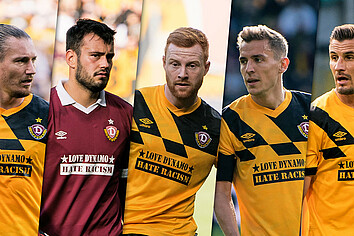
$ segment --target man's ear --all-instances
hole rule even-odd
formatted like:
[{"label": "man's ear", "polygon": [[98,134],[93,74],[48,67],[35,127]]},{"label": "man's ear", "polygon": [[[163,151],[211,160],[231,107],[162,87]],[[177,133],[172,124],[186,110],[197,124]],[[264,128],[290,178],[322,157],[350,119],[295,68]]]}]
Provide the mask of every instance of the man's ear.
[{"label": "man's ear", "polygon": [[288,67],[290,62],[289,58],[286,57],[282,58],[281,59],[281,63],[279,71],[280,69],[280,73],[282,73],[286,72],[286,71]]},{"label": "man's ear", "polygon": [[166,63],[166,59],[164,55],[163,55],[162,59],[163,63],[163,67],[165,68]]},{"label": "man's ear", "polygon": [[76,53],[71,49],[70,49],[66,51],[66,62],[70,68],[75,69],[77,65],[77,61],[78,57]]},{"label": "man's ear", "polygon": [[205,65],[205,69],[204,76],[208,73],[210,66],[210,61],[207,61]]}]

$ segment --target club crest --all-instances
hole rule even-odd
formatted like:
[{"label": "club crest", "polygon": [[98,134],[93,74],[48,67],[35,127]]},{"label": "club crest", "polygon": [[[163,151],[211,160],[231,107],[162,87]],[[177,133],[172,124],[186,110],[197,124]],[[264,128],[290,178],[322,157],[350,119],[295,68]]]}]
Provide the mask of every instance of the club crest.
[{"label": "club crest", "polygon": [[197,144],[200,148],[204,148],[208,146],[212,139],[211,138],[209,134],[203,131],[199,131],[201,132],[195,132],[195,139]]},{"label": "club crest", "polygon": [[30,126],[28,126],[28,130],[30,134],[34,139],[39,140],[41,139],[46,135],[47,131],[45,127],[43,125],[39,124],[34,124]]},{"label": "club crest", "polygon": [[114,126],[106,126],[106,128],[104,130],[105,133],[107,138],[111,141],[114,142],[117,138],[119,134],[119,130],[116,130],[118,129]]},{"label": "club crest", "polygon": [[309,122],[302,122],[301,124],[297,125],[298,129],[302,135],[306,138],[308,138],[308,132],[309,126]]}]

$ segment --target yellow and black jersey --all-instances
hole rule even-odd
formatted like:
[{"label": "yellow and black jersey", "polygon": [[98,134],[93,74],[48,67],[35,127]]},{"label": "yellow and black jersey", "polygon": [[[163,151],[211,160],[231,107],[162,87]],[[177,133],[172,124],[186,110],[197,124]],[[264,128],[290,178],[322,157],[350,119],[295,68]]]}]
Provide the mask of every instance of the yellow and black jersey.
[{"label": "yellow and black jersey", "polygon": [[241,221],[241,235],[290,235],[299,236],[300,221],[306,148],[308,129],[308,116],[310,104],[310,95],[302,92],[286,91],[285,100],[274,111],[256,104],[248,94],[236,100],[223,110],[220,134],[220,143],[218,160],[217,181],[233,181],[235,188],[240,209]]},{"label": "yellow and black jersey", "polygon": [[132,127],[132,138],[129,161],[127,190],[125,208],[123,234],[164,235],[194,235],[197,228],[193,216],[195,195],[207,177],[216,158],[219,139],[220,119],[220,114],[199,98],[197,102],[188,109],[178,109],[167,100],[164,93],[164,86],[157,86],[142,89],[135,94],[133,122]]},{"label": "yellow and black jersey", "polygon": [[0,235],[37,235],[40,209],[40,200],[42,185],[44,158],[47,133],[48,103],[42,99],[31,94],[25,98],[21,105],[7,110],[0,108],[0,197],[1,201],[0,208]]},{"label": "yellow and black jersey", "polygon": [[310,127],[306,167],[306,175],[313,175],[313,182],[307,194],[309,214],[309,235],[354,235],[354,201],[352,198],[354,191],[354,109],[341,102],[333,89],[315,100],[312,107],[310,115]]}]

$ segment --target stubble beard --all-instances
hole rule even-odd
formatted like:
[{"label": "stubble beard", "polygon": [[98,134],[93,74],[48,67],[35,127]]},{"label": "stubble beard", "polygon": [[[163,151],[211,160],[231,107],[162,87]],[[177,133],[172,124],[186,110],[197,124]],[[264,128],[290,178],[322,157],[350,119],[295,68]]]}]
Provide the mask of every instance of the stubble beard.
[{"label": "stubble beard", "polygon": [[22,98],[28,96],[31,92],[30,87],[28,90],[24,91],[13,91],[11,95],[13,96],[11,97],[18,98]]},{"label": "stubble beard", "polygon": [[202,82],[196,85],[191,88],[188,88],[188,91],[178,91],[175,87],[174,83],[172,82],[167,82],[167,84],[168,88],[173,96],[178,100],[184,101],[192,99],[195,99],[200,88],[202,84]]},{"label": "stubble beard", "polygon": [[16,90],[11,91],[11,97],[18,98],[22,98],[27,96],[31,94],[32,84],[26,88],[23,88]]},{"label": "stubble beard", "polygon": [[354,90],[353,86],[352,86],[348,88],[345,88],[340,86],[336,88],[337,92],[342,95],[352,95],[354,94]]},{"label": "stubble beard", "polygon": [[[77,68],[75,75],[76,80],[84,87],[88,90],[92,92],[92,93],[96,93],[102,91],[106,86],[108,82],[108,80],[95,82],[93,76],[90,76],[83,68],[80,62],[81,61],[78,61]],[[109,72],[108,74],[108,79],[109,77]]]}]

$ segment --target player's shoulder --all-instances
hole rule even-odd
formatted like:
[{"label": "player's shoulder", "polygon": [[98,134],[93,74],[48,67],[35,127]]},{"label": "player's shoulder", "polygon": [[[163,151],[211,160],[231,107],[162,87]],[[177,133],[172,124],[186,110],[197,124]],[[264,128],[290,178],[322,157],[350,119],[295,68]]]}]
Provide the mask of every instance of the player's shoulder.
[{"label": "player's shoulder", "polygon": [[47,101],[41,97],[40,97],[37,95],[33,94],[32,102],[38,105],[39,106],[43,107],[47,107],[48,109],[49,105],[48,101]]},{"label": "player's shoulder", "polygon": [[325,120],[329,115],[328,107],[332,106],[334,104],[334,100],[335,100],[333,96],[336,96],[334,91],[332,88],[332,90],[325,93],[318,97],[311,103],[311,107],[310,112],[311,116],[310,117],[312,121],[319,122]]},{"label": "player's shoulder", "polygon": [[49,110],[49,103],[45,100],[42,98],[34,94],[33,95],[32,99],[28,107],[29,109],[36,113],[48,114]]},{"label": "player's shoulder", "polygon": [[120,97],[116,95],[109,92],[105,91],[105,95],[107,104],[121,107],[128,110],[132,110],[133,109],[131,104],[126,101]]},{"label": "player's shoulder", "polygon": [[326,107],[328,103],[330,103],[332,97],[335,96],[335,93],[333,89],[332,90],[325,93],[315,99],[311,104],[313,107]]},{"label": "player's shoulder", "polygon": [[235,112],[236,108],[242,109],[243,107],[247,106],[247,105],[249,101],[248,100],[250,99],[250,95],[249,94],[240,97],[236,99],[229,104],[223,108],[222,113],[222,115],[223,117],[225,113]]},{"label": "player's shoulder", "polygon": [[136,90],[136,93],[140,93],[141,94],[145,97],[156,96],[156,93],[159,93],[159,91],[162,92],[159,90],[163,90],[163,86],[165,85],[158,85],[154,86],[144,87]]},{"label": "player's shoulder", "polygon": [[311,94],[307,92],[294,90],[290,90],[290,91],[292,94],[293,98],[297,99],[298,100],[304,101],[308,103],[312,102],[311,101]]},{"label": "player's shoulder", "polygon": [[23,108],[20,112],[22,114],[19,116],[25,117],[27,121],[31,121],[37,119],[39,119],[42,124],[46,127],[49,113],[49,104],[47,101],[40,97],[36,95],[33,94],[28,96],[32,96],[31,100],[27,106]]},{"label": "player's shoulder", "polygon": [[202,99],[201,100],[201,105],[200,105],[203,109],[204,110],[206,115],[211,117],[212,118],[217,120],[221,120],[221,116],[219,112],[215,109]]}]

